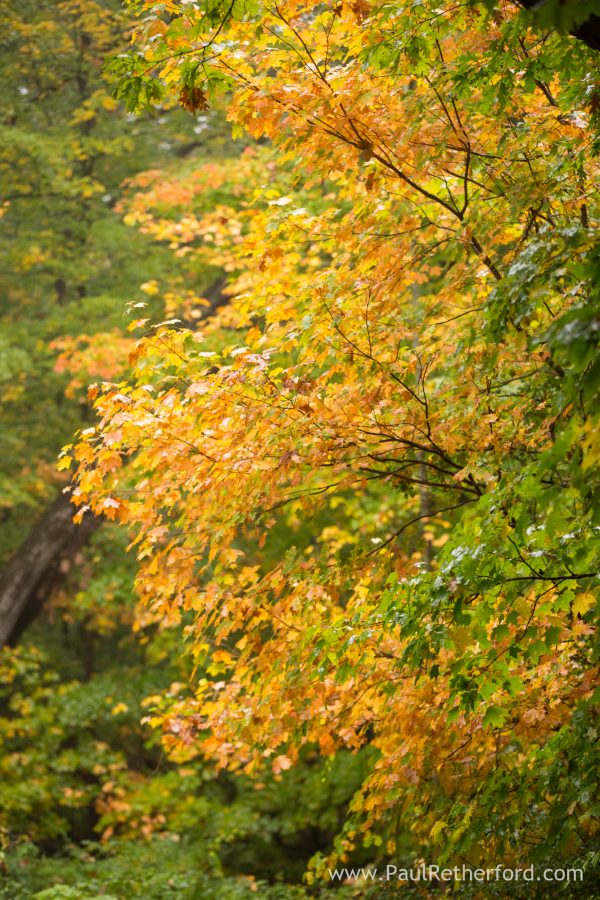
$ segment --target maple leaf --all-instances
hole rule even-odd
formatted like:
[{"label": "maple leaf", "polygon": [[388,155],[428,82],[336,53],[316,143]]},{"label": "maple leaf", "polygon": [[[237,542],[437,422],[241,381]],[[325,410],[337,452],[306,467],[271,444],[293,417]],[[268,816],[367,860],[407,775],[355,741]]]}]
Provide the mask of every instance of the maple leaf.
[{"label": "maple leaf", "polygon": [[182,106],[190,112],[194,113],[207,110],[209,107],[207,96],[203,89],[197,86],[187,87],[182,88],[179,94],[179,101]]}]

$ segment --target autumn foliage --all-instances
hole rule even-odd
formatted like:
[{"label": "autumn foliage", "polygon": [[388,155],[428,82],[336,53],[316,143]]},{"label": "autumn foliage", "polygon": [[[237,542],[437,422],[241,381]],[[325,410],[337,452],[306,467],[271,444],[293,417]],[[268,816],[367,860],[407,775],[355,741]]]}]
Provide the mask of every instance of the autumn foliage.
[{"label": "autumn foliage", "polygon": [[177,761],[203,755],[223,767],[257,776],[268,766],[277,776],[315,747],[323,757],[369,745],[370,764],[329,861],[314,859],[313,873],[366,845],[380,858],[393,858],[409,837],[415,853],[430,858],[522,864],[533,858],[576,858],[592,847],[596,662],[593,616],[597,578],[598,259],[597,58],[581,41],[545,29],[513,4],[326,2],[139,3],[132,50],[112,63],[119,96],[135,110],[145,102],[181,102],[192,114],[221,103],[237,134],[255,139],[235,163],[182,164],[168,173],[142,175],[130,182],[124,220],[193,265],[213,266],[227,277],[218,303],[197,293],[193,277],[146,288],[164,294],[172,317],[157,325],[135,310],[129,377],[89,389],[99,419],[63,452],[61,468],[74,464],[77,515],[102,514],[129,528],[138,561],[139,623],[183,624],[196,675],[170,697],[155,697],[150,720]]}]

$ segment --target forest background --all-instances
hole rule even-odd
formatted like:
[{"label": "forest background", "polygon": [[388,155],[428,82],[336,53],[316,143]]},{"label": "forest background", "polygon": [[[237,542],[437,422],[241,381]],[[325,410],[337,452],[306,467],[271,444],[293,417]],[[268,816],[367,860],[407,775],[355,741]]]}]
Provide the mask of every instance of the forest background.
[{"label": "forest background", "polygon": [[[370,2],[81,0],[2,0],[0,176],[0,520],[0,898],[197,898],[440,895],[439,887],[330,881],[329,868],[429,863],[582,868],[584,883],[552,885],[559,895],[592,897],[600,853],[597,837],[597,660],[595,621],[598,572],[598,163],[600,3],[590,2]],[[546,887],[487,884],[485,896],[548,896]],[[461,884],[460,896],[479,896],[476,885]]]}]

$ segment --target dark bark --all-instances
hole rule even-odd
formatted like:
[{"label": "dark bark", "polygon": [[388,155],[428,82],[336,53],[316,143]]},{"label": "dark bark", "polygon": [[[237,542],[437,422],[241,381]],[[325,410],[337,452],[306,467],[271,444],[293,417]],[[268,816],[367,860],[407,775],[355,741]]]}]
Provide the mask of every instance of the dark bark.
[{"label": "dark bark", "polygon": [[73,523],[74,508],[67,495],[61,493],[46,511],[0,575],[0,646],[16,643],[25,627],[37,616],[54,588],[64,575],[64,567],[84,545],[100,521],[94,517],[88,515],[80,525]]},{"label": "dark bark", "polygon": [[[588,19],[572,29],[570,33],[594,50],[600,50],[600,16],[592,14]],[[521,6],[527,9],[535,10],[536,7],[541,8],[545,0],[517,0]]]},{"label": "dark bark", "polygon": [[203,293],[203,298],[208,301],[208,306],[203,305],[194,308],[195,317],[186,318],[181,320],[184,326],[194,329],[198,327],[200,320],[205,319],[216,312],[218,308],[230,302],[230,298],[223,292],[227,284],[227,275],[221,275]]}]

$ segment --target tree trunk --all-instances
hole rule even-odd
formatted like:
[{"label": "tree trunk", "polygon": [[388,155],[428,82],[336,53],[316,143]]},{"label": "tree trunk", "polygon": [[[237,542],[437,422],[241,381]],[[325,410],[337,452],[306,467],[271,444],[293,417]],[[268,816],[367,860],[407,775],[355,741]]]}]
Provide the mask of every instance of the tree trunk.
[{"label": "tree trunk", "polygon": [[89,516],[79,525],[73,522],[74,508],[67,495],[61,493],[47,510],[0,575],[0,646],[15,643],[24,629],[40,612],[44,603],[61,577],[61,564],[72,559],[83,546],[99,523],[95,517]]}]

